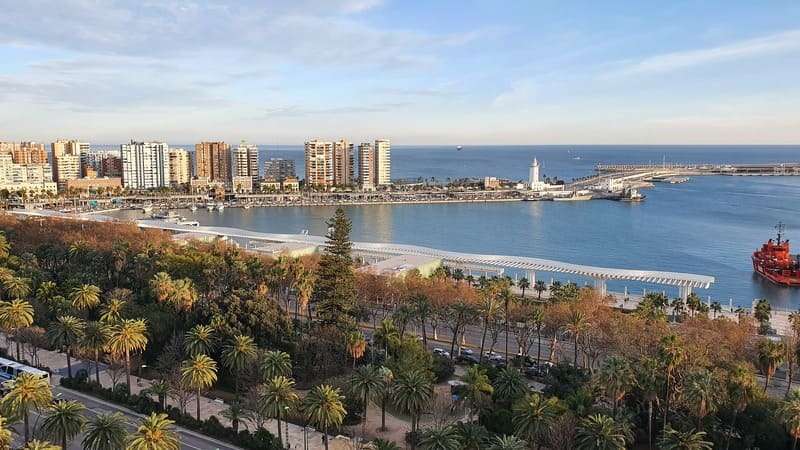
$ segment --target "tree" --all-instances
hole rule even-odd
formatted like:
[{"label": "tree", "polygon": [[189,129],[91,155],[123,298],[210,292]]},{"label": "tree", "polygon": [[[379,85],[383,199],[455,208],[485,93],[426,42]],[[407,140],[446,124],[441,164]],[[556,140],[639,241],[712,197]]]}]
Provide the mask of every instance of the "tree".
[{"label": "tree", "polygon": [[213,327],[209,325],[198,324],[187,332],[184,341],[185,350],[188,355],[193,356],[200,354],[211,354],[215,348],[216,342],[215,331]]},{"label": "tree", "polygon": [[554,397],[544,399],[539,393],[531,393],[514,404],[512,420],[516,435],[524,439],[536,448],[538,448],[538,443],[543,437],[548,427],[556,417],[558,412],[558,400]]},{"label": "tree", "polygon": [[432,315],[432,305],[430,300],[426,295],[418,294],[411,299],[414,320],[419,324],[422,336],[422,344],[427,348],[428,339],[427,338],[427,329],[426,325],[428,317]]},{"label": "tree", "polygon": [[5,383],[4,387],[9,391],[0,401],[0,406],[4,415],[8,417],[22,417],[24,424],[24,442],[27,444],[30,438],[29,419],[30,410],[41,409],[48,407],[52,399],[52,393],[47,379],[41,378],[28,373],[21,373],[15,378]]},{"label": "tree", "polygon": [[181,370],[181,378],[182,384],[188,388],[196,391],[196,399],[197,403],[196,418],[200,421],[200,411],[201,391],[210,388],[217,380],[217,366],[215,361],[205,354],[198,354],[183,363]]},{"label": "tree", "polygon": [[490,323],[494,321],[500,310],[500,304],[497,300],[494,289],[483,289],[481,293],[482,295],[482,299],[477,311],[481,318],[483,328],[482,333],[479,359],[479,363],[483,361],[486,337]]},{"label": "tree", "polygon": [[370,365],[359,367],[353,374],[350,379],[350,388],[353,394],[363,399],[363,406],[364,416],[362,420],[362,436],[365,436],[365,431],[368,413],[369,401],[381,390],[383,383],[383,378],[378,367]]},{"label": "tree", "polygon": [[13,299],[19,300],[30,295],[30,280],[24,278],[13,276],[6,276],[1,279],[3,288],[8,295]]},{"label": "tree", "polygon": [[143,394],[152,395],[156,395],[158,400],[159,405],[162,411],[166,409],[166,400],[172,388],[169,381],[162,379],[152,381],[149,387],[143,391]]},{"label": "tree", "polygon": [[126,450],[180,450],[180,443],[177,435],[173,427],[174,421],[168,419],[167,414],[152,413],[143,420],[129,441]]},{"label": "tree", "polygon": [[294,388],[294,381],[282,375],[278,375],[271,379],[264,386],[260,398],[264,410],[268,416],[276,419],[277,423],[278,437],[283,448],[284,438],[282,434],[281,425],[282,420],[295,405],[298,401],[299,397]]},{"label": "tree", "polygon": [[233,339],[226,345],[222,348],[222,362],[231,372],[235,378],[235,391],[238,398],[239,395],[239,379],[242,371],[249,366],[252,361],[254,361],[258,353],[258,349],[252,337],[240,334],[233,337]]},{"label": "tree", "polygon": [[759,342],[757,347],[758,355],[758,364],[759,368],[765,377],[764,391],[766,392],[770,381],[778,366],[783,360],[784,352],[782,343],[773,341],[768,339],[764,339]]},{"label": "tree", "polygon": [[85,409],[84,405],[75,401],[66,401],[62,400],[57,402],[50,407],[50,410],[44,419],[41,426],[41,430],[45,436],[56,441],[61,443],[62,450],[66,450],[69,441],[71,440],[81,432],[85,423],[85,419],[82,414]]},{"label": "tree", "polygon": [[[0,449],[6,450],[10,449],[13,441],[12,430],[8,426],[8,422],[6,418],[0,415]],[[2,239],[0,239],[0,244],[2,244]]]},{"label": "tree", "polygon": [[313,388],[304,399],[303,406],[303,410],[308,421],[323,432],[325,449],[328,450],[328,431],[332,428],[337,428],[343,422],[346,412],[342,400],[344,399],[339,390],[328,385],[318,385]]},{"label": "tree", "polygon": [[122,319],[122,314],[127,304],[128,303],[124,300],[116,298],[112,298],[102,307],[101,312],[100,321],[105,324],[113,325],[119,323]]},{"label": "tree", "polygon": [[754,308],[754,312],[753,316],[759,323],[759,334],[766,334],[769,330],[769,326],[771,315],[771,306],[767,299],[758,299],[756,304]]},{"label": "tree", "polygon": [[537,280],[534,285],[534,289],[537,293],[537,300],[541,300],[541,296],[543,292],[547,290],[547,288],[545,282],[541,280]]},{"label": "tree", "polygon": [[628,442],[633,442],[633,437],[627,425],[623,423],[616,422],[613,418],[600,414],[596,414],[583,419],[577,427],[577,436],[576,438],[577,448],[581,450],[624,450]]},{"label": "tree", "polygon": [[148,342],[147,333],[147,326],[144,319],[126,319],[111,328],[107,348],[112,355],[120,358],[124,358],[125,363],[126,381],[128,392],[130,392],[131,383],[130,378],[131,370],[130,361],[132,352],[143,351],[146,347]]},{"label": "tree", "polygon": [[659,441],[659,448],[663,450],[712,450],[713,444],[706,440],[706,433],[701,431],[696,433],[693,429],[685,432],[679,431],[667,426],[664,430]]},{"label": "tree", "polygon": [[707,415],[716,411],[719,400],[718,385],[711,372],[706,369],[701,370],[689,373],[686,377],[683,384],[683,398],[685,402],[694,415],[697,421],[696,425],[698,430],[702,429],[702,421]]},{"label": "tree", "polygon": [[[247,409],[243,403],[238,401],[233,401],[226,409],[221,412],[222,417],[223,417],[231,422],[231,426],[235,435],[238,435],[240,422],[252,419],[253,415],[249,409]],[[280,423],[278,427],[280,429]]]},{"label": "tree", "polygon": [[386,431],[386,424],[385,417],[387,402],[390,398],[393,392],[394,373],[388,367],[383,366],[378,369],[379,374],[381,377],[381,384],[379,388],[375,393],[376,397],[380,399],[381,415],[381,431]]},{"label": "tree", "polygon": [[56,321],[52,321],[47,331],[48,339],[51,345],[56,348],[65,351],[67,360],[68,372],[68,377],[72,379],[71,360],[71,355],[75,346],[80,344],[85,328],[85,323],[79,318],[72,316],[61,316]]},{"label": "tree", "polygon": [[128,432],[125,428],[125,416],[119,413],[110,413],[106,414],[98,414],[96,418],[86,425],[86,433],[83,438],[82,442],[84,450],[117,450],[125,447],[125,440],[128,436]]},{"label": "tree", "polygon": [[793,390],[781,404],[778,411],[778,415],[787,428],[787,429],[793,440],[792,449],[796,449],[798,440],[800,437],[800,390]]},{"label": "tree", "polygon": [[524,298],[526,289],[530,288],[530,284],[529,280],[525,277],[523,277],[518,281],[517,286],[520,288],[522,292],[522,298],[523,296]]},{"label": "tree", "polygon": [[[735,429],[736,423],[737,415],[744,411],[751,402],[759,395],[756,378],[749,367],[743,363],[737,363],[729,372],[726,386],[727,396],[732,410],[731,429]],[[729,448],[730,438],[730,434],[726,440],[726,448]]]},{"label": "tree", "polygon": [[400,335],[394,322],[391,318],[386,318],[380,322],[374,333],[373,338],[375,346],[383,348],[388,357],[390,350],[398,345],[400,341]]},{"label": "tree", "polygon": [[634,366],[635,370],[635,384],[642,398],[647,404],[648,448],[652,448],[653,412],[655,403],[659,402],[659,392],[661,389],[661,375],[662,369],[657,359],[649,357],[645,357]]},{"label": "tree", "polygon": [[537,364],[541,363],[541,359],[542,331],[545,325],[545,316],[544,312],[542,308],[537,306],[530,310],[530,314],[529,319],[533,326],[536,330],[537,338]]},{"label": "tree", "polygon": [[457,430],[451,426],[445,426],[447,427],[431,428],[427,429],[421,432],[418,439],[420,449],[425,450],[460,450],[461,447]]},{"label": "tree", "polygon": [[100,304],[100,296],[101,292],[98,287],[90,284],[84,284],[74,288],[70,294],[70,300],[74,308],[78,310],[91,310]]},{"label": "tree", "polygon": [[16,333],[22,328],[30,326],[33,324],[34,313],[33,306],[25,300],[16,299],[9,302],[3,302],[0,305],[0,324],[4,328],[10,331],[16,342],[16,354],[17,360],[20,360],[20,343]]},{"label": "tree", "polygon": [[99,367],[100,355],[104,350],[110,334],[107,326],[100,322],[94,321],[86,324],[80,344],[81,348],[92,355],[95,366],[96,383],[100,386]]},{"label": "tree", "polygon": [[265,351],[261,357],[259,362],[262,380],[266,382],[277,376],[281,376],[290,377],[292,374],[292,365],[291,356],[285,352],[276,350],[274,351]]},{"label": "tree", "polygon": [[412,433],[417,431],[419,418],[423,410],[427,407],[431,400],[433,395],[433,387],[429,376],[425,373],[419,370],[411,370],[399,375],[394,382],[393,397],[394,404],[404,413],[411,417],[411,429]]},{"label": "tree", "polygon": [[510,404],[517,399],[524,397],[528,392],[528,387],[526,382],[519,371],[513,368],[507,367],[503,367],[497,374],[492,384],[493,388],[493,395],[496,400],[501,401],[507,404]]},{"label": "tree", "polygon": [[173,290],[173,281],[169,274],[165,272],[159,272],[155,274],[150,282],[150,286],[156,299],[160,302],[164,302],[168,300]]},{"label": "tree", "polygon": [[659,359],[664,370],[665,380],[665,403],[663,423],[666,429],[670,408],[670,401],[674,387],[675,372],[679,366],[683,363],[685,356],[683,345],[675,334],[670,334],[661,339],[659,351]]},{"label": "tree", "polygon": [[505,436],[496,436],[492,439],[489,442],[488,450],[524,450],[528,448],[527,443],[523,440],[515,436]]},{"label": "tree", "polygon": [[311,299],[317,304],[318,317],[326,324],[336,325],[347,330],[353,329],[355,325],[354,310],[356,299],[355,279],[351,254],[351,243],[349,237],[351,229],[351,222],[346,216],[342,208],[337,208],[333,217],[327,222],[329,229],[326,244],[317,268],[317,279]]},{"label": "tree", "polygon": [[464,398],[469,407],[470,415],[470,421],[472,421],[474,414],[479,413],[487,407],[489,403],[493,392],[493,388],[486,373],[485,369],[478,365],[470,366],[463,378],[465,385],[464,394]]},{"label": "tree", "polygon": [[635,380],[634,374],[627,360],[616,356],[612,356],[605,360],[596,378],[600,386],[605,392],[607,397],[611,400],[612,406],[612,416],[617,417],[617,406],[634,384]]},{"label": "tree", "polygon": [[587,317],[581,310],[573,309],[570,314],[566,326],[566,331],[572,335],[574,346],[574,367],[577,368],[578,354],[578,341],[580,336],[589,326]]}]

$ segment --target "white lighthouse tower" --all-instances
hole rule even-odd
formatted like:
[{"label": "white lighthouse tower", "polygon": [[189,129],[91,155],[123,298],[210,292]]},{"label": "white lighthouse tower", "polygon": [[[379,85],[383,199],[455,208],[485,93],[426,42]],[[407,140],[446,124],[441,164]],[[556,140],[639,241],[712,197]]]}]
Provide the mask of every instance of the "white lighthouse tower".
[{"label": "white lighthouse tower", "polygon": [[540,182],[539,177],[540,165],[536,157],[530,165],[529,172],[529,184],[531,189],[535,191],[537,184],[538,186]]}]

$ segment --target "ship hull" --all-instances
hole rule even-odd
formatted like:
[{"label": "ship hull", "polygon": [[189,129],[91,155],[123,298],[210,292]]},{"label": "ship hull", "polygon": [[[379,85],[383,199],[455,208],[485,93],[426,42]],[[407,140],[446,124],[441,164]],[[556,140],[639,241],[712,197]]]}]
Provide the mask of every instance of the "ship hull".
[{"label": "ship hull", "polygon": [[776,284],[783,286],[796,287],[800,287],[800,273],[791,271],[771,270],[765,268],[755,257],[753,260],[753,268],[756,273],[768,280]]}]

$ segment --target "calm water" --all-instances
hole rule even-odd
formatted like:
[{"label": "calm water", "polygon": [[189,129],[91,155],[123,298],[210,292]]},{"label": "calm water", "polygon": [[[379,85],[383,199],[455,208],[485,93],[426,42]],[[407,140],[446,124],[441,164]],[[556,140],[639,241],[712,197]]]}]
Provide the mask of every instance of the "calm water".
[{"label": "calm water", "polygon": [[[749,305],[753,298],[766,297],[777,307],[800,307],[800,289],[779,288],[754,277],[749,258],[751,252],[774,233],[772,228],[779,220],[786,223],[790,237],[799,241],[795,249],[800,253],[800,177],[694,177],[687,183],[678,185],[660,184],[647,192],[647,200],[640,204],[604,201],[576,202],[523,202],[484,204],[388,205],[348,207],[347,212],[353,221],[353,240],[407,243],[468,252],[531,256],[601,266],[699,273],[714,276],[718,280],[711,289],[697,291],[701,295],[727,303],[732,297],[734,304]],[[438,179],[488,175],[514,179],[526,179],[528,162],[535,156],[543,163],[545,174],[565,179],[588,175],[595,163],[660,162],[665,157],[668,162],[784,162],[800,160],[800,147],[608,147],[604,146],[538,147],[466,147],[460,152],[450,147],[403,147],[393,149],[393,177]],[[306,228],[313,234],[325,234],[325,220],[333,214],[333,208],[280,208],[226,209],[223,213],[202,211],[183,213],[205,225],[229,226],[261,231],[297,233]],[[268,157],[292,157],[298,161],[298,173],[302,175],[302,152],[300,148],[282,148],[266,151]],[[643,286],[630,283],[608,283],[613,290],[640,290]],[[667,294],[678,295],[675,289]],[[122,212],[126,215],[142,213]]]}]

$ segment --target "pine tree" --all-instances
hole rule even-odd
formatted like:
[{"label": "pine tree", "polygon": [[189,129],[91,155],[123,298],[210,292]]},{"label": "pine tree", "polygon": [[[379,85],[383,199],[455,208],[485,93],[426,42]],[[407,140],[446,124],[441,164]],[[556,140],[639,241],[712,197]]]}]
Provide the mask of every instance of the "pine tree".
[{"label": "pine tree", "polygon": [[355,319],[353,315],[356,297],[353,263],[351,256],[351,244],[349,236],[351,229],[351,223],[341,207],[337,209],[333,217],[327,222],[329,229],[326,246],[320,260],[318,268],[317,281],[313,295],[313,299],[317,306],[318,316],[323,323],[337,326],[343,329],[355,327]]}]

